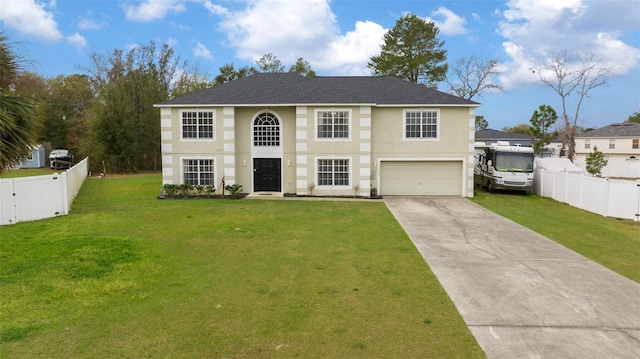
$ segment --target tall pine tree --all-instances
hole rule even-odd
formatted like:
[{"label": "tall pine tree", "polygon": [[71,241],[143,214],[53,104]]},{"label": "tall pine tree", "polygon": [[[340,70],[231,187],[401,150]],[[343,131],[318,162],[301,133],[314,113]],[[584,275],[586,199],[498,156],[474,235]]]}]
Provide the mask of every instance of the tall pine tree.
[{"label": "tall pine tree", "polygon": [[371,57],[368,66],[376,76],[396,76],[413,83],[421,83],[431,87],[437,87],[437,84],[445,79],[448,68],[446,62],[447,52],[443,47],[445,42],[438,39],[439,30],[433,22],[428,22],[414,14],[409,14],[399,19],[393,28],[388,31],[383,37],[384,43],[381,47],[381,54]]},{"label": "tall pine tree", "polygon": [[551,132],[550,128],[556,121],[558,117],[554,109],[548,105],[542,105],[536,110],[535,110],[530,120],[531,125],[530,130],[533,140],[534,153],[542,154],[546,145],[550,143],[554,136],[554,132]]}]

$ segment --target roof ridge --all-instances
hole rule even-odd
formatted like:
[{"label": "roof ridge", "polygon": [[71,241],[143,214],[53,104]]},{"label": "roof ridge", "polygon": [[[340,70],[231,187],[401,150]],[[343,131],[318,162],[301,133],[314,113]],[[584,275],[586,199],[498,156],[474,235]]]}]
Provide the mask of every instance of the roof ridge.
[{"label": "roof ridge", "polygon": [[205,105],[238,104],[246,105],[271,103],[269,104],[338,103],[353,104],[360,103],[388,105],[443,105],[468,107],[481,105],[479,103],[461,98],[451,94],[404,80],[394,76],[328,76],[310,77],[295,73],[258,73],[159,103],[165,105]]}]

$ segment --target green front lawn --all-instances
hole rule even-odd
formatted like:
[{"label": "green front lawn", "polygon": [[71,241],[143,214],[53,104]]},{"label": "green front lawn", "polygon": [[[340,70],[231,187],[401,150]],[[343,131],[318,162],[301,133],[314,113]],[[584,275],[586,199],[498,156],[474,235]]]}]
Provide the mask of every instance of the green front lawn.
[{"label": "green front lawn", "polygon": [[63,172],[62,170],[54,170],[47,167],[42,168],[28,168],[14,169],[8,170],[0,174],[0,178],[13,178],[35,176],[46,175]]},{"label": "green front lawn", "polygon": [[125,178],[87,179],[68,216],[0,227],[0,358],[151,358],[478,358],[484,356],[459,314],[416,249],[383,203],[286,200],[158,200],[161,180],[158,174]]},{"label": "green front lawn", "polygon": [[478,191],[472,200],[488,209],[514,221],[539,233],[610,269],[635,281],[640,283],[640,222],[606,217],[576,208],[551,199],[533,195],[521,195],[506,193],[498,193],[492,194],[482,191]]}]

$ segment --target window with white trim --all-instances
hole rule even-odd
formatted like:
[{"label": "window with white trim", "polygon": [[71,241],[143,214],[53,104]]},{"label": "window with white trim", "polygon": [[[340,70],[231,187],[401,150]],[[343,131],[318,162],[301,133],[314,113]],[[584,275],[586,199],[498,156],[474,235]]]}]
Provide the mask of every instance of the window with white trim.
[{"label": "window with white trim", "polygon": [[410,139],[438,139],[439,112],[436,110],[407,110],[405,113],[405,138]]},{"label": "window with white trim", "polygon": [[609,142],[609,149],[615,149],[615,139],[610,139]]},{"label": "window with white trim", "polygon": [[183,159],[183,179],[184,184],[197,185],[214,185],[214,159]]},{"label": "window with white trim", "polygon": [[349,159],[317,159],[317,166],[318,186],[349,186],[349,179],[350,175],[349,170]]},{"label": "window with white trim", "polygon": [[181,113],[182,115],[181,131],[183,139],[214,139],[214,111],[185,111]]},{"label": "window with white trim", "polygon": [[254,121],[253,132],[253,146],[280,146],[280,126],[279,121],[276,116],[267,112],[265,112],[258,115]]},{"label": "window with white trim", "polygon": [[632,139],[632,149],[639,149],[640,147],[640,139]]},{"label": "window with white trim", "polygon": [[585,140],[585,144],[584,148],[586,149],[590,149],[590,140],[588,139]]},{"label": "window with white trim", "polygon": [[341,110],[335,110],[327,111],[321,110],[317,112],[317,138],[322,139],[349,139],[349,111]]}]

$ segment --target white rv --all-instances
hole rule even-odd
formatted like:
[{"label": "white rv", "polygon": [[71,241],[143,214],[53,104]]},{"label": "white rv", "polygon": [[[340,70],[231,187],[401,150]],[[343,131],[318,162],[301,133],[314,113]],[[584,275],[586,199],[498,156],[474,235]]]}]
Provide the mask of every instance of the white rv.
[{"label": "white rv", "polygon": [[512,146],[508,142],[500,142],[490,145],[476,143],[474,178],[475,185],[486,188],[491,192],[498,189],[516,191],[523,191],[527,193],[531,193],[533,188],[534,166],[534,151],[532,147]]}]

